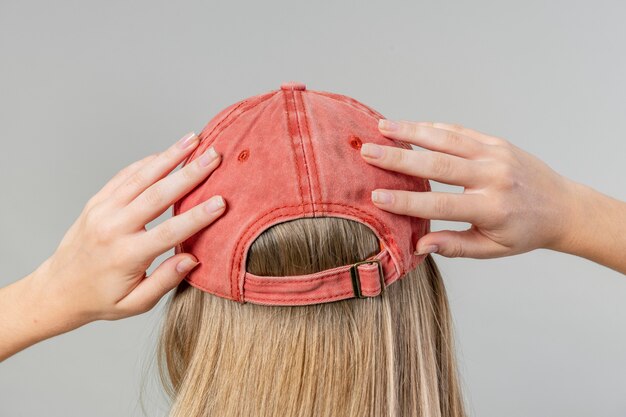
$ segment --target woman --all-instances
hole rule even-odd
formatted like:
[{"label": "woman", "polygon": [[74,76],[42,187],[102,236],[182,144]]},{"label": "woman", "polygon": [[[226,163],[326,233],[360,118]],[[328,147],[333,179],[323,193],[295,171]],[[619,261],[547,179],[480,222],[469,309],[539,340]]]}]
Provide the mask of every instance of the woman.
[{"label": "woman", "polygon": [[[560,176],[539,160],[504,140],[461,127],[435,123],[396,122],[381,120],[379,127],[383,135],[431,150],[426,152],[363,144],[361,154],[366,162],[385,169],[465,187],[462,194],[414,193],[397,190],[373,190],[371,202],[382,210],[421,218],[472,222],[472,228],[463,232],[443,231],[429,233],[420,239],[415,250],[419,254],[436,253],[449,257],[492,258],[522,253],[538,248],[546,248],[582,256],[626,274],[626,259],[621,255],[626,247],[625,233],[626,204]],[[218,219],[224,211],[224,200],[216,197],[147,231],[144,226],[204,180],[218,167],[220,159],[208,154],[171,175],[166,176],[199,145],[197,135],[189,134],[163,153],[147,157],[121,171],[90,200],[53,255],[30,275],[0,290],[2,321],[0,328],[0,358],[4,359],[34,343],[100,319],[112,320],[139,314],[152,308],[161,297],[176,286],[198,263],[190,254],[178,253],[164,262],[146,280],[145,271],[155,258]],[[442,415],[463,415],[454,381],[453,358],[447,357],[449,346],[431,364],[449,364],[450,378],[439,375],[437,384],[430,391]],[[438,282],[436,270],[429,257],[418,272],[423,278],[402,280],[401,284],[430,288],[419,292],[432,295],[413,308],[439,307],[431,322],[446,315],[445,301],[435,299]],[[206,301],[218,299],[191,300],[200,293],[187,292],[182,284],[170,305],[168,321],[177,313],[195,314],[220,307],[207,305]],[[180,378],[188,361],[182,360],[183,368],[167,365],[174,391],[182,387]],[[173,348],[165,351],[185,354],[184,350],[176,349],[175,335],[164,333],[163,346]],[[358,240],[363,254],[368,251],[368,235]],[[256,251],[263,254],[264,245],[260,239]],[[438,332],[449,342],[444,325]],[[205,329],[204,336],[220,329]],[[193,330],[183,330],[181,334],[193,335]],[[434,335],[424,342],[431,343],[438,338]],[[370,387],[371,393],[380,387]],[[255,267],[252,256],[250,268]]]}]

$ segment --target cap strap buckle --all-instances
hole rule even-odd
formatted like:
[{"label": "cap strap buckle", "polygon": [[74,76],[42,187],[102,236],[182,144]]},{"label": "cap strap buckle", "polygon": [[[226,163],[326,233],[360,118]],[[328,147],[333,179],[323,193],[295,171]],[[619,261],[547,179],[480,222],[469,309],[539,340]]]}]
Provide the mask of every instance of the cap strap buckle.
[{"label": "cap strap buckle", "polygon": [[383,293],[385,286],[384,277],[384,273],[380,259],[370,259],[368,260],[360,261],[353,264],[350,268],[350,273],[352,281],[353,290],[356,298],[364,298],[368,297],[362,294],[361,289],[360,278],[358,270],[358,266],[362,264],[367,264],[376,263],[378,266],[378,272],[380,279],[380,284],[381,290],[379,296]]}]

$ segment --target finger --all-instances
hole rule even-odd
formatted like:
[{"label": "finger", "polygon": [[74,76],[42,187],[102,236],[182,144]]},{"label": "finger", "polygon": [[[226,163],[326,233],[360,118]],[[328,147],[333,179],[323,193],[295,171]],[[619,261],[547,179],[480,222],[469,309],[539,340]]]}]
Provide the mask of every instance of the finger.
[{"label": "finger", "polygon": [[361,148],[361,154],[367,162],[379,167],[422,178],[426,178],[448,184],[471,186],[475,186],[488,180],[489,174],[486,167],[480,162],[466,159],[440,152],[411,150],[390,146],[380,145],[372,143],[364,143]]},{"label": "finger", "polygon": [[220,162],[220,156],[211,145],[209,149],[191,163],[187,165],[173,174],[168,176],[152,185],[142,193],[125,208],[123,217],[125,222],[137,228],[143,228],[146,224],[159,216],[176,201],[189,192],[217,168]]},{"label": "finger", "polygon": [[473,129],[467,128],[461,125],[457,124],[453,124],[437,122],[411,122],[420,125],[429,126],[438,129],[453,131],[481,142],[488,145],[501,145],[505,140],[497,137],[491,136]]},{"label": "finger", "polygon": [[187,211],[171,218],[151,229],[141,234],[140,240],[137,244],[141,246],[148,257],[155,258],[209,225],[221,215],[225,209],[225,202],[221,196],[214,196],[203,203],[199,204]]},{"label": "finger", "polygon": [[381,119],[379,122],[379,130],[386,136],[422,147],[430,150],[442,152],[461,157],[471,159],[478,158],[486,153],[486,145],[472,138],[463,135],[457,132],[438,128],[429,125],[411,122],[401,121],[392,121]]},{"label": "finger", "polygon": [[91,199],[92,202],[98,202],[106,200],[114,191],[121,184],[128,179],[128,177],[157,157],[158,153],[155,153],[147,156],[140,160],[134,162],[122,169],[109,180]]},{"label": "finger", "polygon": [[153,308],[163,296],[178,285],[188,274],[192,270],[199,264],[193,255],[180,253],[173,256],[166,260],[154,270],[150,276],[145,278],[125,297],[117,303],[117,308],[129,315],[139,314],[147,311]]},{"label": "finger", "polygon": [[159,154],[157,157],[131,175],[114,192],[113,197],[119,205],[126,205],[153,184],[164,177],[170,172],[194,150],[198,144],[199,140],[196,134],[192,132],[182,137],[178,142]]},{"label": "finger", "polygon": [[445,257],[462,257],[483,259],[501,257],[511,254],[511,249],[491,240],[473,227],[463,231],[440,231],[428,233],[417,242],[416,254],[432,253],[433,251]]},{"label": "finger", "polygon": [[433,192],[418,192],[402,190],[395,190],[377,189],[372,192],[372,201],[376,206],[389,212],[427,219],[432,219],[479,223],[486,217],[486,203],[484,197],[480,194],[468,194]]}]

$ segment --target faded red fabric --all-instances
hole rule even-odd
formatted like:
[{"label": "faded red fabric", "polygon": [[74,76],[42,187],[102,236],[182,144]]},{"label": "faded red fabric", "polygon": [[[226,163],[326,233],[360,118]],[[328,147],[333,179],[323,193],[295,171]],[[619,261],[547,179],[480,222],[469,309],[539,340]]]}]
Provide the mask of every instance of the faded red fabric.
[{"label": "faded red fabric", "polygon": [[[430,231],[430,220],[390,213],[375,206],[371,201],[371,191],[377,188],[431,191],[429,181],[371,166],[360,155],[361,143],[370,142],[409,149],[410,145],[384,137],[376,127],[382,114],[349,97],[333,93],[309,90],[301,83],[284,83],[280,89],[246,99],[227,107],[208,123],[199,136],[202,143],[184,163],[190,162],[212,145],[222,156],[222,163],[207,179],[174,205],[174,215],[185,211],[217,194],[222,195],[227,203],[226,212],[212,224],[177,246],[176,252],[192,253],[202,263],[185,278],[193,287],[235,301],[271,305],[301,305],[322,303],[355,297],[355,289],[349,265],[307,275],[280,277],[257,276],[246,272],[246,254],[251,243],[266,229],[278,223],[298,218],[331,216],[355,220],[368,225],[381,241],[381,251],[370,259],[379,259],[384,273],[385,286],[390,285],[418,265],[427,255],[413,255],[417,240]],[[358,285],[363,296],[374,296],[382,292],[377,264],[358,265]]]}]

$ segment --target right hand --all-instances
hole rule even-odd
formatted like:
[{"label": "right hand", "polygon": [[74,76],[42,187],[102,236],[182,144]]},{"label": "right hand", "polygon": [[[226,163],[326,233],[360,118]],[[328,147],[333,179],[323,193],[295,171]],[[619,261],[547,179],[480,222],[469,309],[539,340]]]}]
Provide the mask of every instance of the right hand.
[{"label": "right hand", "polygon": [[[176,254],[159,265],[150,276],[146,278],[146,271],[157,257],[212,223],[225,211],[225,205],[220,206],[221,196],[215,196],[184,213],[171,218],[146,231],[145,225],[155,219],[207,177],[220,164],[221,156],[217,154],[211,159],[211,148],[188,165],[168,176],[199,144],[199,138],[191,132],[164,152],[146,157],[122,170],[89,200],[81,214],[65,235],[53,255],[33,273],[36,288],[46,295],[45,299],[54,301],[60,322],[75,323],[70,327],[77,327],[87,322],[99,319],[114,320],[142,313],[152,308],[162,296],[175,287],[198,263],[194,256],[182,253]],[[50,314],[49,304],[44,311]]]}]

